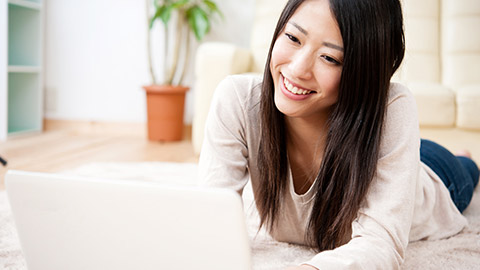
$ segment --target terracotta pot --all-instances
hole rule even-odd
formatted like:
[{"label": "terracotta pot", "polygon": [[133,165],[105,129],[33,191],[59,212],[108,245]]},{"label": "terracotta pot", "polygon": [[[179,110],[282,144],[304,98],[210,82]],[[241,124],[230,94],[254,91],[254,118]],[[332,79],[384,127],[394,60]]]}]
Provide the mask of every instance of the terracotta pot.
[{"label": "terracotta pot", "polygon": [[183,132],[183,123],[184,111],[185,95],[189,88],[181,86],[161,85],[151,85],[142,87],[146,90],[147,104],[147,117],[148,139],[154,141],[177,141],[182,140]]}]

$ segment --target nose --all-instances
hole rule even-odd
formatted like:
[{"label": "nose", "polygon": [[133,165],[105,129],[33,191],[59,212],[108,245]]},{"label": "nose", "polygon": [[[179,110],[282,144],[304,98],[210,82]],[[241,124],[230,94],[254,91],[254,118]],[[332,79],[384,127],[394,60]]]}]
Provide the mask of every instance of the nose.
[{"label": "nose", "polygon": [[292,75],[299,79],[306,80],[311,79],[312,77],[312,70],[315,62],[315,58],[314,54],[310,52],[306,49],[297,51],[293,56],[292,55],[291,61],[289,66],[291,74]]}]

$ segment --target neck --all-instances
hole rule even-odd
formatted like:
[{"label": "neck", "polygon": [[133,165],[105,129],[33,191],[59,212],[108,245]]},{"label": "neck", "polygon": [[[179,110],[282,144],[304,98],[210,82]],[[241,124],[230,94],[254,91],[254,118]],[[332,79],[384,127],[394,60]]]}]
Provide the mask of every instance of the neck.
[{"label": "neck", "polygon": [[309,120],[301,118],[293,118],[285,117],[285,121],[287,130],[287,136],[286,140],[288,157],[292,173],[295,191],[299,194],[304,194],[310,187],[313,183],[320,167],[323,158],[326,136],[326,118],[323,122],[317,120],[313,122]]},{"label": "neck", "polygon": [[328,118],[326,117],[312,119],[302,118],[297,118],[285,116],[285,121],[287,133],[287,146],[293,146],[299,150],[305,151],[309,152],[314,150],[318,150],[318,147],[324,146],[325,138],[326,140],[327,122]]}]

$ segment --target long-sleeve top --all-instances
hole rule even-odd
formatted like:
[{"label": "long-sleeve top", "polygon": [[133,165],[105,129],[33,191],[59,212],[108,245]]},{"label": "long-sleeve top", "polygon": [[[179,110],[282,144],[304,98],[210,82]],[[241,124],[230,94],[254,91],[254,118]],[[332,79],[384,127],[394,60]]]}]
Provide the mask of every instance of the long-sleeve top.
[{"label": "long-sleeve top", "polygon": [[[330,269],[399,269],[404,259],[407,246],[410,241],[445,238],[460,232],[467,224],[466,218],[457,210],[450,197],[448,190],[438,177],[430,168],[420,161],[419,154],[420,142],[416,103],[408,89],[400,84],[391,83],[376,172],[365,198],[352,225],[351,239],[345,244],[332,250],[322,251],[305,263],[323,270]],[[215,92],[207,119],[205,136],[200,157],[199,174],[202,184],[233,189],[241,194],[246,183],[251,180],[254,197],[258,196],[258,187],[261,183],[257,160],[260,141],[260,101],[262,78],[250,75],[236,75],[228,77],[220,83]],[[288,167],[288,182],[281,210],[270,233],[275,240],[305,245],[305,234],[309,216],[313,205],[314,192],[313,187],[302,195],[295,193],[290,167]]]}]

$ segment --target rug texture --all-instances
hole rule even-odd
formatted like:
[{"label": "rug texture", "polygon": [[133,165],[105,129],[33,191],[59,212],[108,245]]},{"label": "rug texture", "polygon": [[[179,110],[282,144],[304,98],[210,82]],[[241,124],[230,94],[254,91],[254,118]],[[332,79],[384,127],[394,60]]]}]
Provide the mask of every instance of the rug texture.
[{"label": "rug texture", "polygon": [[[477,188],[471,204],[464,213],[470,223],[461,233],[447,239],[432,241],[421,241],[410,243],[407,249],[406,258],[401,269],[480,269],[480,188]],[[73,175],[113,179],[128,179],[146,181],[153,181],[177,185],[196,185],[197,164],[149,162],[147,163],[94,163],[61,173]],[[253,266],[254,270],[282,269],[288,266],[302,263],[312,257],[314,253],[306,247],[279,242],[272,240],[264,230],[258,231],[258,215],[255,209],[251,187],[247,185],[243,197],[246,214],[247,226],[252,246]],[[3,190],[0,194],[0,269],[22,270],[27,269],[21,250],[6,194]]]}]

